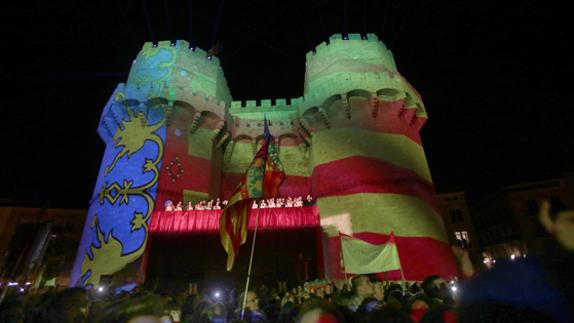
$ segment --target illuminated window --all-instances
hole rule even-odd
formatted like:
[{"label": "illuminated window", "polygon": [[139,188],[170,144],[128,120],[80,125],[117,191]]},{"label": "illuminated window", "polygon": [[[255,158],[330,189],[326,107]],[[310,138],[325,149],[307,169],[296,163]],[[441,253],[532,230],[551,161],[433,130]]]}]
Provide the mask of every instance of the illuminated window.
[{"label": "illuminated window", "polygon": [[462,248],[470,248],[470,239],[469,235],[467,231],[458,231],[454,233],[457,240]]}]

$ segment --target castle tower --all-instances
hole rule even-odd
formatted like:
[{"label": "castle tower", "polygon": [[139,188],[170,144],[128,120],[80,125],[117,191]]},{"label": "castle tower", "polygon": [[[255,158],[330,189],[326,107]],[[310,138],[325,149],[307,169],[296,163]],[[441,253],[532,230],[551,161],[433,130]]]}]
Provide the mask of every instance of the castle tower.
[{"label": "castle tower", "polygon": [[226,107],[232,99],[217,57],[209,57],[204,50],[191,48],[186,41],[169,42],[163,41],[156,44],[146,43],[134,61],[126,84],[119,84],[104,108],[98,128],[98,132],[106,147],[72,274],[72,285],[98,285],[101,276],[114,274],[143,255],[148,238],[148,226],[154,209],[163,209],[165,201],[171,199],[174,203],[200,200],[219,195],[220,187],[222,148],[215,143],[222,136]]},{"label": "castle tower", "polygon": [[162,210],[167,200],[184,203],[221,197],[228,198],[261,144],[264,118],[270,121],[270,132],[277,140],[280,155],[287,177],[280,189],[281,196],[304,196],[310,193],[316,198],[321,219],[323,272],[328,278],[342,278],[339,231],[376,244],[387,242],[391,231],[395,235],[406,279],[419,280],[430,274],[440,274],[447,277],[455,274],[455,265],[434,196],[434,188],[419,134],[428,116],[419,94],[398,72],[391,52],[372,34],[362,37],[352,34],[345,38],[336,34],[307,55],[304,93],[302,97],[289,99],[233,101],[218,59],[197,48],[191,49],[186,41],[146,43],[134,61],[126,84],[119,84],[104,108],[97,131],[106,146],[72,275],[72,285],[97,285],[102,276],[115,273],[143,256],[148,238],[148,228],[153,211]]},{"label": "castle tower", "polygon": [[410,84],[398,73],[392,54],[373,33],[363,37],[357,34],[347,36],[335,35],[307,55],[304,102],[299,109],[300,123],[310,133],[312,169],[311,182],[313,195],[317,198],[322,225],[326,236],[324,240],[325,269],[328,277],[341,277],[343,272],[340,268],[340,244],[338,232],[342,232],[375,244],[385,243],[392,231],[395,236],[406,279],[419,280],[432,273],[441,274],[447,277],[455,274],[455,265],[435,197],[434,189],[419,133],[428,117],[420,96]]}]

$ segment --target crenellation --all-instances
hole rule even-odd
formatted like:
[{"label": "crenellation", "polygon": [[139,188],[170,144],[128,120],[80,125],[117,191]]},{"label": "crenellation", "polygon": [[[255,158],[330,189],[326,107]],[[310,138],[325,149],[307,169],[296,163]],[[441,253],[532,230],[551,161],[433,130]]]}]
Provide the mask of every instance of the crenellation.
[{"label": "crenellation", "polygon": [[262,107],[272,107],[273,105],[272,106],[272,101],[269,99],[262,99],[260,105]]},{"label": "crenellation", "polygon": [[285,99],[276,99],[275,101],[275,105],[278,106],[287,106],[287,100]]},{"label": "crenellation", "polygon": [[320,43],[319,45],[315,47],[315,52],[319,52],[326,48],[326,47],[330,45],[328,43],[324,41],[325,42]]},{"label": "crenellation", "polygon": [[363,36],[360,34],[349,34],[348,36],[348,40],[365,40]]}]

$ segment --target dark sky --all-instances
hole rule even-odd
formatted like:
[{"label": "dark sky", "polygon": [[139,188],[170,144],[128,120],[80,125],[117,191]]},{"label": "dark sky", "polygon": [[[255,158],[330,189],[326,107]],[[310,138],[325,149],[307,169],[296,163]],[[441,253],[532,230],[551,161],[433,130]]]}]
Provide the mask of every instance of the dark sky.
[{"label": "dark sky", "polygon": [[221,62],[234,99],[298,97],[302,95],[305,53],[335,32],[376,33],[394,53],[399,70],[422,95],[430,116],[421,136],[438,191],[466,189],[472,192],[487,192],[505,184],[557,175],[564,171],[574,169],[572,82],[573,69],[568,10],[543,1],[459,1],[447,4],[442,1],[378,1],[200,0],[114,1],[57,0],[37,2],[3,1],[1,5],[2,61],[0,73],[2,79],[1,128],[2,148],[0,188],[1,203],[35,206],[51,201],[53,207],[85,208],[92,192],[104,148],[96,133],[100,113],[117,83],[125,81],[132,61],[145,40],[187,39],[205,50],[217,42],[222,42]]}]

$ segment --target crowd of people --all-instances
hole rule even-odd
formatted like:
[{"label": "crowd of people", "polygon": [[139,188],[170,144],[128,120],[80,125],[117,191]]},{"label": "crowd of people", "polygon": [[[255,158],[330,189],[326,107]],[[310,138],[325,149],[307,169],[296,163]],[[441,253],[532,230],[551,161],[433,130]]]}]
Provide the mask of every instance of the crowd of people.
[{"label": "crowd of people", "polygon": [[[130,291],[115,292],[98,288],[88,290],[81,288],[71,288],[60,291],[52,290],[31,290],[26,294],[19,294],[17,289],[12,289],[1,306],[0,322],[298,322],[380,322],[379,317],[387,315],[397,318],[404,318],[404,322],[421,317],[421,309],[435,309],[435,305],[444,303],[444,310],[450,310],[454,299],[450,288],[444,295],[442,288],[444,281],[437,276],[430,277],[421,284],[415,282],[401,284],[393,282],[382,282],[366,275],[357,275],[347,284],[338,284],[325,280],[310,281],[288,290],[286,285],[279,284],[279,288],[269,288],[265,284],[244,294],[233,290],[205,290],[199,294],[193,291],[172,295],[164,291],[151,291],[136,287]],[[246,310],[242,312],[244,300]]]},{"label": "crowd of people", "polygon": [[149,291],[137,286],[130,290],[105,290],[103,286],[87,289],[77,287],[58,291],[52,289],[45,291],[31,289],[23,293],[18,289],[4,286],[2,302],[0,306],[0,322],[128,322],[132,323],[153,322],[320,322],[324,323],[349,322],[506,322],[574,322],[574,282],[572,278],[574,265],[574,210],[553,210],[545,201],[539,215],[541,224],[554,238],[555,245],[551,253],[499,263],[493,268],[475,271],[469,260],[467,252],[459,247],[452,247],[460,267],[459,281],[448,281],[437,275],[430,275],[421,282],[409,282],[381,281],[370,275],[356,275],[350,279],[337,281],[313,280],[291,288],[281,281],[275,289],[262,284],[246,293],[235,290],[215,290],[205,289],[198,293],[194,287],[176,296],[161,290]]},{"label": "crowd of people", "polygon": [[[301,207],[311,205],[313,204],[313,199],[310,194],[304,198],[301,196],[296,197],[278,198],[273,198],[257,200],[253,202],[252,208],[278,208]],[[193,202],[188,202],[184,209],[183,203],[180,201],[175,205],[171,200],[167,200],[164,205],[165,207],[165,211],[181,211],[188,210],[186,211],[199,210],[220,210],[228,204],[228,201],[217,198],[216,200],[202,201],[197,202],[194,206]]]}]

